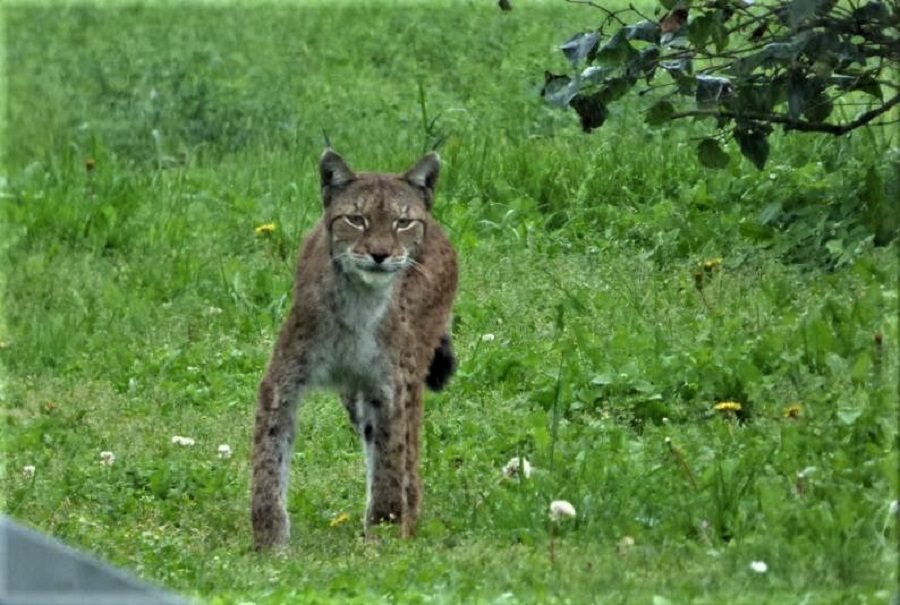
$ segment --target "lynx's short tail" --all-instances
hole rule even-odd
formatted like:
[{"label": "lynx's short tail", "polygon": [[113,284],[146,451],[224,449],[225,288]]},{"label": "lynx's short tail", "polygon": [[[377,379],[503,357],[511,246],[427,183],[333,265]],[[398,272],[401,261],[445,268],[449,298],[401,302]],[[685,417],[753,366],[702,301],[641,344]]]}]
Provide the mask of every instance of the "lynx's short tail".
[{"label": "lynx's short tail", "polygon": [[442,390],[456,370],[457,363],[453,353],[452,345],[449,334],[445,334],[436,348],[433,355],[426,378],[426,385],[433,391],[438,391]]}]

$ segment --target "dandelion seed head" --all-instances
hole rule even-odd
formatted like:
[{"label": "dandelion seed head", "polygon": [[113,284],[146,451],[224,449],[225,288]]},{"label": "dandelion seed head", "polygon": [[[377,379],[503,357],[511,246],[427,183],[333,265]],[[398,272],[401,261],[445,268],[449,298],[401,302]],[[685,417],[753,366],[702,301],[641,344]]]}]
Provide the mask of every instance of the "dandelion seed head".
[{"label": "dandelion seed head", "polygon": [[767,572],[768,568],[767,564],[763,561],[752,561],[750,564],[750,569],[756,573],[763,574]]},{"label": "dandelion seed head", "polygon": [[[514,477],[518,475],[520,471],[520,457],[512,457],[503,468],[503,475],[506,477]],[[521,475],[525,478],[529,478],[532,473],[532,467],[530,463],[526,458],[522,457],[521,460]]]},{"label": "dandelion seed head", "polygon": [[30,479],[34,477],[36,469],[35,465],[25,465],[22,469],[22,474],[26,479]]},{"label": "dandelion seed head", "polygon": [[195,440],[192,438],[178,435],[174,435],[171,439],[171,442],[174,444],[188,447],[195,445]]},{"label": "dandelion seed head", "polygon": [[495,339],[495,335],[491,333],[485,333],[481,338],[482,342],[489,343],[494,341]]},{"label": "dandelion seed head", "polygon": [[114,464],[115,460],[115,456],[113,452],[109,451],[101,451],[99,455],[100,460],[101,464],[106,466],[110,466]]},{"label": "dandelion seed head", "polygon": [[574,518],[576,515],[576,511],[573,505],[569,502],[565,500],[557,500],[550,503],[550,516],[555,522],[565,518]]},{"label": "dandelion seed head", "polygon": [[219,445],[217,450],[219,458],[225,459],[230,458],[232,454],[232,450],[230,445],[224,443]]}]

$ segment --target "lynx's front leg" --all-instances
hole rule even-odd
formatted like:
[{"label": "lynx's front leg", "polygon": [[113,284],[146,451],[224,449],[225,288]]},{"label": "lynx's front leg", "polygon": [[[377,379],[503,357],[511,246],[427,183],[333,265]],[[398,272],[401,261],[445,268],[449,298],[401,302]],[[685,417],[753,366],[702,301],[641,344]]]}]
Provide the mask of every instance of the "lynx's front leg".
[{"label": "lynx's front leg", "polygon": [[254,432],[252,458],[251,516],[255,547],[260,550],[287,545],[289,535],[289,521],[287,511],[287,492],[290,461],[293,447],[298,396],[303,382],[298,376],[287,380],[278,380],[267,374],[260,385]]},{"label": "lynx's front leg", "polygon": [[396,393],[393,400],[371,398],[366,401],[359,425],[366,458],[367,476],[366,537],[370,539],[374,538],[373,530],[376,525],[385,522],[400,524],[402,537],[410,536],[410,527],[407,508],[407,484],[406,469],[407,449],[404,405]]}]

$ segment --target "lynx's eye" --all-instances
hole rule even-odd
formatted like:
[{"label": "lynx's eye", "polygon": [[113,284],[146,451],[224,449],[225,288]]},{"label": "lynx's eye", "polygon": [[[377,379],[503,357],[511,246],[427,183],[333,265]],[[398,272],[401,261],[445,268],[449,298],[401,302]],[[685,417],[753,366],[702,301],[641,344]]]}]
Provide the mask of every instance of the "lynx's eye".
[{"label": "lynx's eye", "polygon": [[414,221],[412,219],[404,218],[400,218],[394,221],[394,228],[397,230],[404,230],[409,228],[413,225]]},{"label": "lynx's eye", "polygon": [[358,229],[364,229],[366,226],[366,220],[364,216],[360,215],[346,215],[342,218],[350,225]]}]

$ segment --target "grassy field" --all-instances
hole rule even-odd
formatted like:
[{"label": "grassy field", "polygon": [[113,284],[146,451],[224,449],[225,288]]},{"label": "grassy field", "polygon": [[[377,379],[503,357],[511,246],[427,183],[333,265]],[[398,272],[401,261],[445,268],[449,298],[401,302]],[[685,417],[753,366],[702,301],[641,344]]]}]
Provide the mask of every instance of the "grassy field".
[{"label": "grassy field", "polygon": [[[590,137],[580,133],[576,116],[544,107],[537,96],[545,70],[563,66],[554,45],[597,21],[592,9],[560,2],[520,3],[504,14],[494,1],[402,4],[392,2],[175,8],[149,4],[96,8],[88,4],[4,6],[6,123],[0,199],[3,305],[0,333],[3,421],[3,509],[14,517],[177,591],[212,603],[881,603],[896,602],[898,526],[898,214],[900,155],[895,131],[861,131],[840,139],[820,136],[775,139],[767,170],[757,171],[732,148],[727,170],[706,172],[694,160],[695,126],[659,131],[644,126],[639,97]],[[427,397],[424,454],[425,503],[417,539],[403,542],[387,532],[378,546],[360,540],[364,471],[359,445],[334,395],[315,395],[302,410],[291,483],[292,544],[284,557],[258,555],[250,550],[248,453],[256,388],[289,299],[296,247],[320,213],[316,166],[324,131],[354,167],[400,171],[439,139],[444,165],[435,210],[460,253],[462,274],[453,330],[461,368],[447,391]],[[578,516],[550,528],[548,504],[569,499]],[[531,477],[503,478],[502,468],[515,455],[535,466]],[[740,403],[737,413],[713,408],[726,400]],[[192,438],[194,445],[172,443],[175,434]],[[101,464],[100,451],[113,452],[113,464]]]}]

